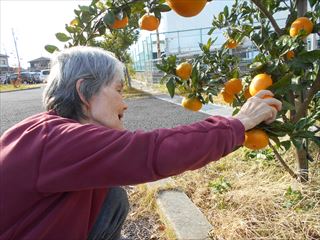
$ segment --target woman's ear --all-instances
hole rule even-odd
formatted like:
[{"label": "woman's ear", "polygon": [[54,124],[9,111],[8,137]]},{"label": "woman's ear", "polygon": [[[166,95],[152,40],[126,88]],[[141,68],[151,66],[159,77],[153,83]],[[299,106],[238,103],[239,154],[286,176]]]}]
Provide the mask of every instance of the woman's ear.
[{"label": "woman's ear", "polygon": [[89,103],[88,102],[81,91],[80,92],[80,87],[84,80],[85,79],[80,79],[78,80],[77,80],[76,84],[76,88],[78,95],[82,102],[86,107],[89,107]]}]

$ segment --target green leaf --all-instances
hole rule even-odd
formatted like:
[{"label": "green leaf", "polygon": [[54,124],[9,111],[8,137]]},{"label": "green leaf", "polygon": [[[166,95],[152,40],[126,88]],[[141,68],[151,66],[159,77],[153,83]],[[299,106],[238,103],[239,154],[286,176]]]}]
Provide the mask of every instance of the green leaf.
[{"label": "green leaf", "polygon": [[224,10],[224,14],[227,19],[229,17],[229,13],[228,6],[225,6]]},{"label": "green leaf", "polygon": [[172,97],[170,98],[173,98],[175,94],[175,82],[173,77],[169,78],[169,79],[166,84],[166,86],[170,96]]},{"label": "green leaf", "polygon": [[168,5],[162,4],[160,5],[158,5],[157,8],[160,12],[166,12],[171,11],[171,9]]},{"label": "green leaf", "polygon": [[291,146],[291,141],[289,140],[285,141],[280,142],[280,144],[283,148],[284,146],[284,148],[287,152],[290,148]]},{"label": "green leaf", "polygon": [[282,103],[282,110],[295,110],[295,106],[288,102],[283,100]]},{"label": "green leaf", "polygon": [[315,4],[316,4],[318,0],[309,0],[309,3],[312,8]]},{"label": "green leaf", "polygon": [[66,25],[65,29],[70,33],[75,33],[76,32],[76,28]]},{"label": "green leaf", "polygon": [[271,90],[275,90],[280,89],[280,90],[285,88],[289,85],[290,85],[292,77],[293,77],[293,74],[292,73],[288,73],[267,89]]},{"label": "green leaf", "polygon": [[71,39],[71,38],[64,33],[56,33],[55,35],[58,40],[62,42],[65,42]]},{"label": "green leaf", "polygon": [[113,25],[113,24],[115,21],[115,16],[113,12],[109,11],[108,11],[103,18],[103,22],[107,25]]},{"label": "green leaf", "polygon": [[320,49],[316,49],[318,50],[309,51],[299,54],[298,56],[291,60],[290,65],[292,65],[293,68],[306,68],[312,66],[313,66],[314,62],[319,61],[320,59]]},{"label": "green leaf", "polygon": [[154,12],[155,17],[159,19],[160,21],[161,19],[161,12],[157,9],[155,9]]},{"label": "green leaf", "polygon": [[56,46],[52,45],[45,45],[45,50],[49,52],[49,53],[53,53],[55,51],[59,51],[59,50]]},{"label": "green leaf", "polygon": [[90,12],[90,7],[86,6],[79,6],[79,9],[83,12]]},{"label": "green leaf", "polygon": [[296,138],[292,138],[291,140],[295,147],[299,150],[301,150],[303,148],[303,144],[302,139]]}]

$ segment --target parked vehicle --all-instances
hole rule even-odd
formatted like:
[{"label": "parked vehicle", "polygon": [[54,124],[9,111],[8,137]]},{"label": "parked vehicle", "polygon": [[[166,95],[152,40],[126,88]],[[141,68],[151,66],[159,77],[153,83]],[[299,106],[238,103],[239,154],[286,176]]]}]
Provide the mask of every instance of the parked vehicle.
[{"label": "parked vehicle", "polygon": [[44,69],[46,70],[41,70],[40,75],[40,81],[45,83],[46,81],[47,83],[47,78],[50,73],[50,70],[48,69]]},{"label": "parked vehicle", "polygon": [[42,81],[40,79],[40,72],[30,72],[31,76],[32,79],[34,83],[41,83]]}]

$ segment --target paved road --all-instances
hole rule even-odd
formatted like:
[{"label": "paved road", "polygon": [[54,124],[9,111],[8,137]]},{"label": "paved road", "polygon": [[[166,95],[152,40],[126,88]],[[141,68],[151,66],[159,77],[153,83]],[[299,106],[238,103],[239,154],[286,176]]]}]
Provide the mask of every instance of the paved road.
[{"label": "paved road", "polygon": [[[138,130],[136,129],[148,130],[165,127],[173,127],[182,124],[191,123],[205,118],[209,115],[202,113],[196,113],[186,110],[180,106],[153,97],[148,96],[141,98],[127,99],[126,101],[129,107],[125,115],[125,126],[130,130]],[[10,127],[27,117],[43,111],[41,99],[43,88],[38,89],[28,90],[12,92],[0,93],[1,129],[1,134]]]}]

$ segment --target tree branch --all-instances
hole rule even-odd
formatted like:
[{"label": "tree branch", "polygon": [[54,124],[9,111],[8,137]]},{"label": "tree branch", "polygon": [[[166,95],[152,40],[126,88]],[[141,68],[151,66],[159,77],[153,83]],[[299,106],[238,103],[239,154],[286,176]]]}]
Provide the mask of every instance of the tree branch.
[{"label": "tree branch", "polygon": [[299,107],[296,114],[295,115],[293,119],[293,121],[294,123],[298,121],[303,115],[303,114],[306,110],[308,105],[309,105],[312,100],[314,95],[319,91],[320,91],[320,70],[319,70],[315,80],[312,85],[311,87],[307,93],[306,98],[303,102]]},{"label": "tree branch", "polygon": [[268,11],[260,0],[251,0],[259,9],[270,21],[278,36],[280,36],[284,33],[283,32],[278,25],[276,21],[270,12]]},{"label": "tree branch", "polygon": [[297,179],[297,174],[295,173],[294,172],[286,163],[282,157],[281,157],[279,153],[271,143],[269,142],[270,149],[271,148],[274,152],[275,154],[277,159],[279,160],[281,164],[285,169],[293,178]]}]

